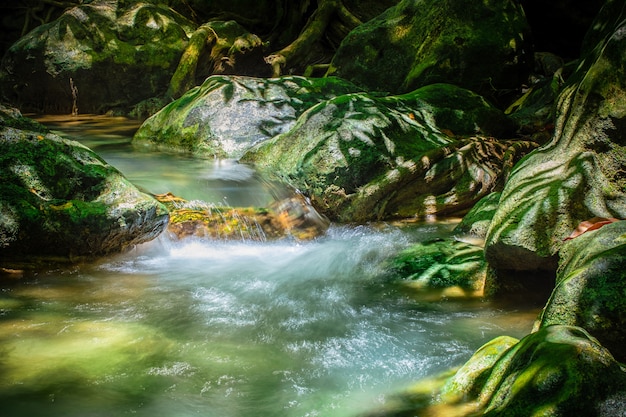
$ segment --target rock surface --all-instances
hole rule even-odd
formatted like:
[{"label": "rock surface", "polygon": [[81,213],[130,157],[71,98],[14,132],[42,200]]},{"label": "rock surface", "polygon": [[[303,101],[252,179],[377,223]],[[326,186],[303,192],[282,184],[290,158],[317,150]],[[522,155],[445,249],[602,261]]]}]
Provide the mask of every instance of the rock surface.
[{"label": "rock surface", "polygon": [[[565,240],[580,222],[595,217],[626,218],[626,177],[623,170],[626,165],[626,110],[626,70],[623,64],[623,54],[626,49],[626,20],[622,19],[610,24],[599,20],[594,26],[602,29],[604,36],[594,49],[590,48],[558,97],[558,116],[552,141],[529,155],[515,167],[504,189],[488,233],[485,250],[488,262],[497,270],[556,270],[556,255]],[[622,2],[608,2],[606,7],[612,10],[611,16],[620,16]]]},{"label": "rock surface", "polygon": [[370,90],[381,91],[397,94],[406,93],[425,85],[442,82],[455,84],[486,95],[493,95],[494,90],[516,88],[525,80],[532,62],[532,47],[530,43],[529,28],[520,5],[513,1],[474,1],[404,0],[377,17],[359,26],[345,37],[333,59],[329,73],[349,80]]},{"label": "rock surface", "polygon": [[0,125],[0,252],[3,266],[18,265],[35,265],[39,262],[52,261],[68,262],[118,252],[132,245],[148,241],[159,235],[167,225],[168,215],[166,208],[148,195],[141,192],[112,167],[83,145],[43,131],[23,130]]},{"label": "rock surface", "polygon": [[484,259],[482,247],[459,241],[442,239],[417,243],[410,246],[391,259],[389,266],[393,272],[405,285],[413,289],[424,292],[440,292],[442,297],[482,297],[486,270],[486,263]]},{"label": "rock surface", "polygon": [[95,1],[67,9],[59,19],[38,27],[11,46],[3,58],[0,73],[0,89],[8,101],[22,111],[49,113],[103,113],[111,109],[128,106],[155,95],[155,91],[165,91],[176,68],[194,25],[188,20],[170,9],[146,3],[131,3],[127,9],[117,2]]},{"label": "rock surface", "polygon": [[453,229],[453,234],[461,236],[466,236],[481,239],[485,238],[490,224],[494,214],[497,209],[500,198],[500,192],[494,192],[484,197],[474,205],[470,211],[466,214],[458,225]]},{"label": "rock surface", "polygon": [[626,327],[626,263],[626,221],[619,221],[582,234],[564,244],[560,251],[560,259],[556,286],[541,316],[540,327],[561,324],[583,327],[609,349],[616,358],[622,362],[626,361],[626,338],[622,330]]},{"label": "rock surface", "polygon": [[407,415],[442,415],[460,417],[522,417],[535,416],[554,417],[579,415],[605,417],[625,415],[626,411],[626,401],[623,393],[626,388],[626,373],[612,355],[582,328],[570,326],[554,325],[542,329],[525,337],[519,341],[509,337],[500,337],[489,342],[479,349],[454,375],[436,380],[425,390],[419,385],[397,398],[384,409],[372,414],[372,417]]},{"label": "rock surface", "polygon": [[317,209],[332,220],[361,223],[374,220],[449,215],[466,211],[482,197],[501,186],[514,162],[537,145],[526,141],[498,141],[488,134],[504,135],[513,126],[500,111],[487,104],[484,99],[464,89],[446,84],[434,84],[400,96],[379,97],[362,93],[339,96],[316,105],[302,115],[291,130],[255,146],[242,157],[241,161],[254,164],[258,170],[286,182],[308,195]]},{"label": "rock surface", "polygon": [[211,76],[202,85],[189,91],[181,98],[173,102],[145,121],[133,138],[133,144],[185,151],[204,156],[213,156],[225,158],[238,158],[252,145],[287,131],[294,126],[297,118],[310,107],[324,100],[359,90],[355,86],[342,80],[333,78],[317,79],[292,76],[270,79],[265,79],[236,76]]}]

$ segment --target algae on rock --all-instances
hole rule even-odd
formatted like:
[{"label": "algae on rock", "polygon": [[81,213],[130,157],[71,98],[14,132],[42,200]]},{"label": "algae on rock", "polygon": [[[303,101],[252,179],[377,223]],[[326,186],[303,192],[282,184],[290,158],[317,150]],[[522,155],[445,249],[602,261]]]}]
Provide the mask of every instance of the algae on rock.
[{"label": "algae on rock", "polygon": [[242,157],[241,161],[254,164],[260,172],[276,177],[307,194],[317,209],[333,220],[352,222],[459,214],[467,210],[483,196],[501,187],[514,163],[537,145],[527,141],[498,141],[487,134],[505,135],[513,126],[503,113],[491,106],[481,97],[467,90],[447,84],[435,84],[405,95],[383,97],[362,93],[349,94],[328,100],[311,108],[301,116],[290,130],[255,146]]},{"label": "algae on rock", "polygon": [[513,1],[476,1],[404,0],[377,17],[357,27],[345,37],[333,59],[328,73],[342,77],[371,90],[384,91],[393,94],[402,94],[423,86],[441,82],[455,84],[488,96],[499,96],[497,90],[518,88],[525,81],[532,62],[532,46],[530,42],[530,30],[520,5]]},{"label": "algae on rock", "polygon": [[145,121],[135,134],[133,140],[133,144],[188,152],[207,157],[236,158],[254,144],[289,130],[300,115],[310,107],[326,99],[358,90],[354,85],[340,79],[330,78],[319,79],[294,76],[266,79],[238,76],[222,76],[216,75],[206,79],[202,85],[194,88]]},{"label": "algae on rock", "polygon": [[133,245],[154,239],[166,227],[168,219],[167,209],[150,196],[140,191],[119,172],[81,144],[47,133],[1,127],[0,132],[0,243],[3,265],[28,265],[47,260],[67,262],[118,252]]},{"label": "algae on rock", "polygon": [[619,221],[582,234],[564,244],[560,251],[560,264],[557,274],[556,286],[540,318],[540,327],[561,324],[583,327],[609,349],[618,360],[626,362],[626,341],[623,330],[626,325],[626,243],[626,221]]},{"label": "algae on rock", "polygon": [[604,35],[600,42],[583,57],[576,71],[569,79],[558,98],[555,132],[551,142],[534,151],[516,165],[504,189],[488,233],[485,250],[488,262],[498,270],[544,270],[550,272],[556,271],[556,255],[564,240],[580,222],[595,217],[626,218],[626,177],[624,173],[626,165],[626,129],[626,70],[623,64],[623,55],[626,48],[626,38],[622,35],[626,27],[626,20],[621,12],[624,6],[622,2],[608,2],[605,7],[612,10],[611,15],[623,16],[613,25],[598,20],[593,27],[602,27]]}]

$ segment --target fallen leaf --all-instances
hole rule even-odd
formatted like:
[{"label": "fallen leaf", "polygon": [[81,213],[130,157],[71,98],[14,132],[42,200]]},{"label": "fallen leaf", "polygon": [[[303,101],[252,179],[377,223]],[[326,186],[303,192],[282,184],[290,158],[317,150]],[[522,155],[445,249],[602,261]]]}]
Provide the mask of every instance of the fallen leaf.
[{"label": "fallen leaf", "polygon": [[588,220],[582,221],[572,233],[566,238],[563,240],[565,241],[573,239],[589,231],[595,230],[600,228],[606,225],[620,220],[618,219],[612,218],[595,217]]}]

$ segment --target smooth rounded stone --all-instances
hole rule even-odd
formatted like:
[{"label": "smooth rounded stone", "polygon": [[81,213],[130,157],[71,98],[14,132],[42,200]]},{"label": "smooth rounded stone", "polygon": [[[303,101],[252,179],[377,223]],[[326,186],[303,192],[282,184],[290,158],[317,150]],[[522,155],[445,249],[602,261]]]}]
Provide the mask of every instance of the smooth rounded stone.
[{"label": "smooth rounded stone", "polygon": [[362,24],[350,32],[341,43],[332,61],[328,73],[344,78],[370,90],[401,94],[432,83],[451,83],[485,95],[493,94],[498,89],[515,89],[525,81],[532,64],[532,46],[530,42],[530,29],[520,5],[513,1],[476,1],[403,0],[380,15]]},{"label": "smooth rounded stone", "polygon": [[83,145],[49,133],[15,129],[8,127],[0,127],[0,237],[0,248],[3,266],[18,265],[35,266],[39,263],[51,261],[67,262],[119,252],[134,245],[154,239],[164,230],[168,222],[168,213],[165,207],[152,197],[140,191],[119,172]]},{"label": "smooth rounded stone", "polygon": [[289,184],[307,195],[316,209],[334,221],[359,223],[380,220],[464,214],[481,198],[500,187],[514,163],[537,145],[533,142],[514,140],[498,140],[486,134],[497,131],[502,134],[512,124],[500,111],[491,106],[481,97],[467,90],[447,84],[435,84],[404,95],[383,97],[362,93],[348,94],[325,101],[306,111],[289,131],[257,145],[244,154],[240,161],[252,164],[262,174]]},{"label": "smooth rounded stone", "polygon": [[253,145],[287,131],[294,126],[297,118],[309,108],[323,100],[359,90],[353,84],[336,78],[317,79],[294,76],[266,79],[237,76],[216,76],[208,77],[203,84],[189,91],[179,99],[172,102],[144,122],[133,137],[133,144],[187,152],[203,156],[226,158],[238,158]]}]

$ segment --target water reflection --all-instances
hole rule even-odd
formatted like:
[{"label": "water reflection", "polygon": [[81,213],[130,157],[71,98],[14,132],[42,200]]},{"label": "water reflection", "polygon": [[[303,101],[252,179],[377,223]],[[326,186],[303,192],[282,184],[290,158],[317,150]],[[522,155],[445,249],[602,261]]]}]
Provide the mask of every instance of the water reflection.
[{"label": "water reflection", "polygon": [[[423,302],[386,278],[383,261],[413,241],[448,235],[452,225],[442,223],[405,226],[347,227],[332,226],[325,237],[303,243],[284,241],[264,243],[187,240],[173,243],[164,236],[124,254],[70,269],[25,274],[21,279],[5,279],[0,290],[0,393],[3,416],[94,417],[134,415],[154,417],[183,417],[195,415],[222,417],[263,416],[353,416],[382,405],[397,388],[464,362],[484,342],[502,334],[521,336],[527,334],[537,309],[518,310],[481,301]],[[106,147],[105,158],[143,186],[183,187],[168,191],[185,195],[186,191],[231,198],[254,199],[259,185],[248,170],[230,162],[195,161],[179,155],[145,154],[131,149],[127,137],[117,146]],[[224,181],[238,190],[231,194]]]}]

